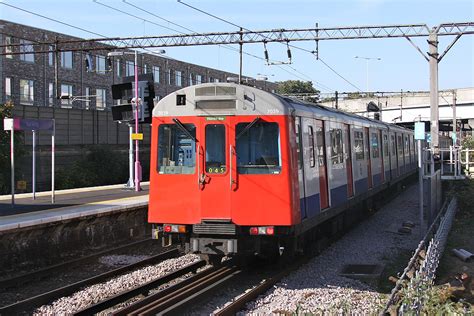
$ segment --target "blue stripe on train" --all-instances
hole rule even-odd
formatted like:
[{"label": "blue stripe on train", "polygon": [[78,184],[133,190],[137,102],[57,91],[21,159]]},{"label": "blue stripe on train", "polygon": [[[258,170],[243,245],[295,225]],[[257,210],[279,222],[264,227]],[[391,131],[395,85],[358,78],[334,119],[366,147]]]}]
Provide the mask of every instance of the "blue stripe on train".
[{"label": "blue stripe on train", "polygon": [[[305,198],[301,198],[300,200],[300,204],[301,216],[303,218],[307,217],[310,218],[315,216],[320,213],[320,197],[319,193],[318,193]],[[304,208],[306,205],[306,209]]]},{"label": "blue stripe on train", "polygon": [[335,207],[342,204],[347,201],[347,195],[348,193],[347,188],[346,184],[333,189],[331,189],[331,207]]},{"label": "blue stripe on train", "polygon": [[362,193],[368,191],[368,178],[364,178],[355,181],[355,194],[357,195]]},{"label": "blue stripe on train", "polygon": [[380,185],[382,181],[382,178],[381,173],[380,173],[373,175],[373,186],[375,187]]}]

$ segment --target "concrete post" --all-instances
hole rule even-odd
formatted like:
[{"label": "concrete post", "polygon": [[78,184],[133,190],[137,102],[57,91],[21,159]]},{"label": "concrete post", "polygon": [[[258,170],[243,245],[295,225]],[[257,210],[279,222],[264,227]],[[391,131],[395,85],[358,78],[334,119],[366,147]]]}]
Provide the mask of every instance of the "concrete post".
[{"label": "concrete post", "polygon": [[439,146],[439,140],[438,136],[439,130],[439,102],[438,79],[438,35],[435,29],[431,29],[428,40],[429,48],[429,53],[430,85],[430,120],[431,124],[430,128],[431,138],[431,147],[434,148],[433,154],[438,154]]}]

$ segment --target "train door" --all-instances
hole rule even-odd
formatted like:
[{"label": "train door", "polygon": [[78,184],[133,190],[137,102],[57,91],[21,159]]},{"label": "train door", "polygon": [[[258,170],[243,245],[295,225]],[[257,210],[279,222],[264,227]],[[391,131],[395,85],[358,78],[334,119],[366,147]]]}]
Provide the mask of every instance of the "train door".
[{"label": "train door", "polygon": [[326,158],[326,147],[324,133],[324,122],[320,120],[315,120],[316,145],[317,147],[317,162],[319,174],[319,180],[320,202],[320,206],[321,210],[325,209],[329,207],[328,186]]},{"label": "train door", "polygon": [[236,146],[229,141],[234,138],[234,129],[228,128],[232,122],[232,117],[206,117],[201,120],[200,136],[201,144],[199,145],[198,170],[198,184],[201,191],[201,199],[200,203],[201,211],[201,216],[204,220],[208,219],[213,220],[231,220],[230,200],[231,188],[229,188],[232,172],[229,159],[233,157],[229,153]]},{"label": "train door", "polygon": [[367,171],[368,183],[368,187],[369,189],[373,187],[372,170],[370,144],[370,139],[369,128],[365,127],[365,134],[367,158]]},{"label": "train door", "polygon": [[303,158],[304,185],[305,199],[305,204],[307,217],[314,217],[320,210],[320,204],[318,196],[319,188],[319,181],[316,154],[316,147],[315,130],[314,123],[312,118],[302,118],[302,122]]},{"label": "train door", "polygon": [[347,177],[348,197],[352,197],[353,195],[353,181],[352,160],[351,142],[350,131],[350,127],[347,123],[343,125],[344,135],[344,151],[346,167]]},{"label": "train door", "polygon": [[391,165],[389,141],[389,134],[387,130],[383,132],[383,159],[385,174],[385,181],[389,181],[390,179],[392,166],[391,168]]},{"label": "train door", "polygon": [[295,123],[296,139],[297,147],[298,169],[299,191],[300,201],[301,219],[307,218],[306,206],[305,195],[306,197],[305,190],[305,177],[303,165],[304,160],[303,159],[303,141],[301,121],[301,117],[295,117]]},{"label": "train door", "polygon": [[386,154],[384,150],[383,143],[383,135],[382,130],[379,130],[379,139],[378,139],[380,151],[381,167],[381,183],[384,183],[385,181],[385,169],[384,165],[385,161],[385,156]]}]

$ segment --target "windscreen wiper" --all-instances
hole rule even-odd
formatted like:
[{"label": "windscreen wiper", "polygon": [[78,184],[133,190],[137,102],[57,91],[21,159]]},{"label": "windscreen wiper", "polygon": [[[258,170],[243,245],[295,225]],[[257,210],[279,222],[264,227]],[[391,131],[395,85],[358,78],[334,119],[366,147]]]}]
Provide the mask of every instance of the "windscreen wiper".
[{"label": "windscreen wiper", "polygon": [[179,129],[195,142],[197,142],[197,141],[196,137],[191,134],[181,122],[176,118],[172,118],[173,122],[177,125]]},{"label": "windscreen wiper", "polygon": [[260,117],[256,117],[253,121],[246,126],[236,137],[236,139],[238,139],[245,133],[254,125],[260,120]]}]

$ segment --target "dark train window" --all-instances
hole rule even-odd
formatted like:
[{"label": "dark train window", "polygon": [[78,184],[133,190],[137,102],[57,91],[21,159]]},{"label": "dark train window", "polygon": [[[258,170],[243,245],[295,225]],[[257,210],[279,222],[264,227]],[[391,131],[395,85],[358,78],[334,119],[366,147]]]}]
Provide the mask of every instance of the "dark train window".
[{"label": "dark train window", "polygon": [[372,158],[379,158],[380,154],[379,143],[379,138],[377,133],[371,133],[371,146]]},{"label": "dark train window", "polygon": [[310,166],[311,168],[315,167],[315,150],[314,133],[313,128],[312,126],[308,126],[309,144],[310,162]]},{"label": "dark train window", "polygon": [[410,149],[408,135],[404,135],[404,151],[406,156],[410,155],[409,154],[409,151]]},{"label": "dark train window", "polygon": [[239,123],[236,127],[236,135],[241,135],[236,141],[237,167],[237,171],[241,174],[277,174],[281,172],[280,141],[279,128],[277,123],[260,122],[260,121],[247,128],[250,123]]},{"label": "dark train window", "polygon": [[206,151],[205,150],[206,155],[205,159],[206,159],[205,169],[207,173],[226,173],[225,141],[225,126],[221,124],[209,124],[211,125],[206,125],[205,129]]},{"label": "dark train window", "polygon": [[364,136],[362,131],[355,131],[354,134],[354,150],[356,160],[364,160]]},{"label": "dark train window", "polygon": [[163,124],[159,126],[158,135],[158,172],[161,174],[193,174],[195,171],[196,150],[195,141],[196,129],[194,124],[183,124],[186,131],[180,129],[180,127],[176,124]]},{"label": "dark train window", "polygon": [[332,165],[342,164],[344,162],[343,137],[342,129],[331,129],[330,133],[331,145],[331,161]]}]

